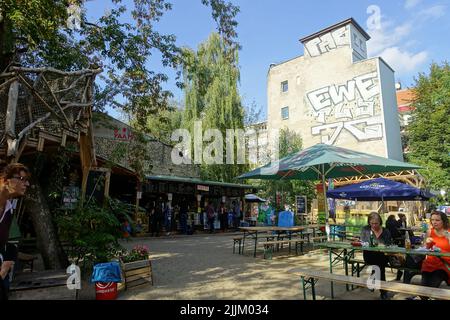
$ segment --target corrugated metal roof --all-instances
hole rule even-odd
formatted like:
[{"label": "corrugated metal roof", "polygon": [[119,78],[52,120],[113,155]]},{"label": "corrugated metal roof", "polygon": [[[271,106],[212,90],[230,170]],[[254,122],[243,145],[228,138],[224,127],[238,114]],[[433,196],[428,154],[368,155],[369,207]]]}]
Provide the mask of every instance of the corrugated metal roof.
[{"label": "corrugated metal roof", "polygon": [[251,185],[239,184],[222,182],[214,181],[210,181],[193,178],[188,177],[170,176],[158,175],[154,175],[156,176],[147,176],[145,177],[149,180],[163,181],[180,182],[198,184],[205,185],[222,186],[226,187],[243,188],[257,188]]}]

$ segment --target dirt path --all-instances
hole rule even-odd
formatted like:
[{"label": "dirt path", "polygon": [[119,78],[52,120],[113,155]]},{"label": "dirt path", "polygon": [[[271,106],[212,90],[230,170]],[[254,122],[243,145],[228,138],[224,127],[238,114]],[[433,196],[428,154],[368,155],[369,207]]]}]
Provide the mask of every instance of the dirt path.
[{"label": "dirt path", "polygon": [[[257,258],[253,258],[251,245],[249,242],[244,255],[232,254],[232,234],[216,234],[210,235],[178,236],[174,238],[136,238],[129,242],[123,243],[128,249],[137,244],[144,244],[150,248],[154,278],[154,286],[144,286],[121,292],[118,299],[230,299],[234,300],[263,299],[304,299],[300,287],[300,280],[286,271],[300,266],[323,270],[328,270],[328,256],[318,251],[311,252],[303,256],[288,255],[278,256],[277,252],[273,260],[262,260],[262,250],[258,252]],[[378,293],[373,293],[363,288],[349,292],[345,292],[345,286],[335,285],[336,299],[378,299]],[[321,282],[317,288],[318,298],[330,299],[330,282]],[[388,271],[388,278],[396,276]]]}]

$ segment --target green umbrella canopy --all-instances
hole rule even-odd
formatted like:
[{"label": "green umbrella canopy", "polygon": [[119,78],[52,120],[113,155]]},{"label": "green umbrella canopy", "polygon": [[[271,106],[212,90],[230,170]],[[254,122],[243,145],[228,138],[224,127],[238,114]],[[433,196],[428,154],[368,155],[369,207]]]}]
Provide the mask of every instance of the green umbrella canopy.
[{"label": "green umbrella canopy", "polygon": [[329,178],[334,178],[399,171],[417,169],[421,168],[420,166],[351,150],[326,144],[317,144],[313,146],[295,153],[239,176],[238,179],[256,179],[279,180],[285,179],[306,180],[321,180]]}]

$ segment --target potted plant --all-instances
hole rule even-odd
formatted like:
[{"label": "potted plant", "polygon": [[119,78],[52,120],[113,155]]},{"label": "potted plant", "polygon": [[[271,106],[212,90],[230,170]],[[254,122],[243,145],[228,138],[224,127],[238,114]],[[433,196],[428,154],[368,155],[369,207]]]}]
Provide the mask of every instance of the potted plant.
[{"label": "potted plant", "polygon": [[122,269],[125,281],[125,287],[126,289],[144,284],[149,284],[153,285],[153,277],[152,270],[151,261],[149,257],[149,252],[148,247],[141,245],[135,245],[132,250],[128,252],[120,258],[122,266]]}]

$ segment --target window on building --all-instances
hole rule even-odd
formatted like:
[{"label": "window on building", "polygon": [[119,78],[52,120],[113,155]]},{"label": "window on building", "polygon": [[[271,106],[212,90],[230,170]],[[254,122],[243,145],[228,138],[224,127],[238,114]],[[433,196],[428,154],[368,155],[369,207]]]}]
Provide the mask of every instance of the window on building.
[{"label": "window on building", "polygon": [[286,80],[287,81],[283,81],[281,84],[281,91],[283,92],[287,92],[288,90],[288,81]]},{"label": "window on building", "polygon": [[289,118],[289,107],[283,107],[281,110],[281,116],[283,120],[285,120]]}]

